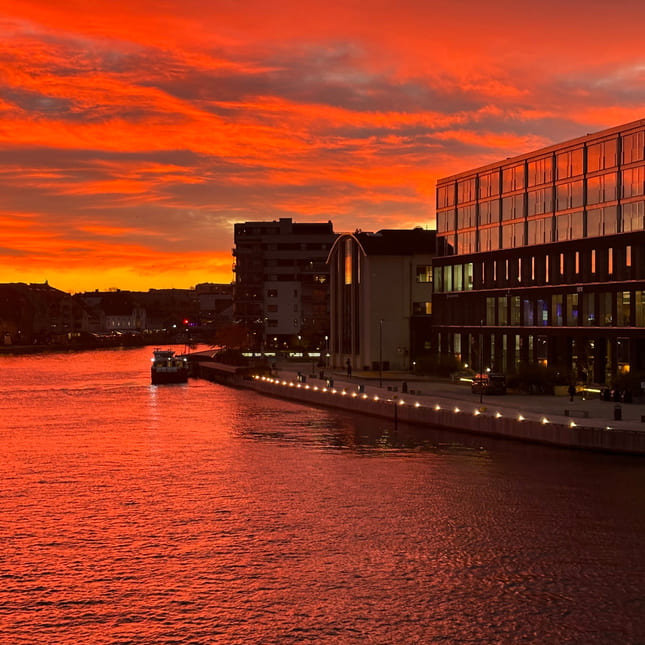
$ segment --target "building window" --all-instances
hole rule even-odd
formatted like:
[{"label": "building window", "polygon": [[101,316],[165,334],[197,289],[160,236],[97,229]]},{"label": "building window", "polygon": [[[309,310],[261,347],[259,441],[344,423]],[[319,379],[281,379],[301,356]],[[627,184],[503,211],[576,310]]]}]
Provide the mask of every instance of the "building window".
[{"label": "building window", "polygon": [[592,172],[615,167],[617,162],[617,142],[615,138],[609,140],[589,145],[587,149],[587,172]]},{"label": "building window", "polygon": [[345,239],[345,268],[344,281],[345,285],[351,285],[353,280],[352,273],[352,243],[350,239]]},{"label": "building window", "polygon": [[617,292],[617,326],[629,326],[631,323],[631,295],[629,291]]},{"label": "building window", "polygon": [[612,300],[612,293],[599,293],[598,303],[599,311],[600,326],[611,326],[613,323]]},{"label": "building window", "polygon": [[464,288],[467,292],[473,289],[473,263],[468,263],[464,265]]},{"label": "building window", "polygon": [[463,266],[460,264],[454,266],[454,291],[463,291]]},{"label": "building window", "polygon": [[616,172],[591,178],[587,179],[587,204],[591,205],[606,202],[614,201],[617,197],[617,179]]},{"label": "building window", "polygon": [[553,178],[553,168],[552,157],[548,156],[541,159],[530,161],[529,160],[527,168],[528,174],[528,187],[535,186],[551,182]]},{"label": "building window", "polygon": [[591,253],[591,273],[594,274],[596,273],[596,250],[592,248]]},{"label": "building window", "polygon": [[565,272],[565,264],[564,253],[560,253],[560,276],[564,276]]},{"label": "building window", "polygon": [[497,313],[498,325],[503,326],[508,325],[508,299],[505,295],[498,298],[498,311]]},{"label": "building window", "polygon": [[577,292],[572,294],[567,294],[566,298],[567,314],[567,326],[578,326],[579,322],[578,311],[578,296]]},{"label": "building window", "polygon": [[576,250],[575,255],[575,273],[578,275],[580,272],[580,252]]},{"label": "building window", "polygon": [[645,204],[642,200],[637,202],[623,204],[621,211],[621,232],[628,232],[645,229],[644,223],[645,217]]},{"label": "building window", "polygon": [[475,178],[473,177],[468,179],[457,181],[457,203],[461,204],[467,202],[473,201],[476,197],[475,188]]},{"label": "building window", "polygon": [[486,297],[486,325],[491,326],[495,326],[495,309],[496,301],[495,297]]},{"label": "building window", "polygon": [[545,257],[545,282],[548,283],[550,282],[550,258],[548,254]]},{"label": "building window", "polygon": [[499,194],[499,171],[494,171],[494,172],[483,174],[479,176],[479,195],[480,199],[494,196]]},{"label": "building window", "polygon": [[437,192],[437,208],[446,208],[454,205],[454,184],[450,184],[438,187]]},{"label": "building window", "polygon": [[638,327],[645,327],[645,291],[637,290],[635,293],[635,325]]},{"label": "building window", "polygon": [[428,302],[413,302],[413,315],[431,315],[432,311],[431,302],[427,301]]},{"label": "building window", "polygon": [[267,295],[269,298],[273,298],[278,296],[278,290],[276,289],[270,289],[267,291]]},{"label": "building window", "polygon": [[438,293],[443,292],[443,271],[441,267],[438,267],[438,269],[434,277],[435,277],[433,284],[433,290]]},{"label": "building window", "polygon": [[609,275],[613,275],[613,248],[609,248],[608,251],[608,263],[607,265],[608,269],[608,273]]},{"label": "building window", "polygon": [[278,310],[278,305],[274,304],[269,304],[267,307],[267,312],[272,313],[276,313]]},{"label": "building window", "polygon": [[552,326],[563,326],[563,296],[559,294],[552,296]]},{"label": "building window", "polygon": [[583,323],[584,326],[593,326],[596,324],[595,311],[595,293],[585,293],[583,297],[584,312]]},{"label": "building window", "polygon": [[644,159],[645,143],[644,131],[634,133],[623,135],[622,140],[622,164],[628,164],[637,161],[641,161]]},{"label": "building window", "polygon": [[510,314],[510,320],[512,326],[520,326],[520,313],[521,301],[520,296],[512,296],[510,300],[511,309]]},{"label": "building window", "polygon": [[537,299],[537,310],[536,314],[537,318],[537,325],[542,326],[547,326],[549,318],[549,311],[548,304],[547,300],[543,299]]},{"label": "building window", "polygon": [[416,265],[416,283],[431,283],[433,278],[432,265]]},{"label": "building window", "polygon": [[448,292],[453,290],[452,282],[453,272],[453,268],[450,264],[443,267],[444,286],[444,290]]},{"label": "building window", "polygon": [[621,193],[623,198],[627,198],[641,196],[645,193],[645,167],[639,166],[634,168],[624,169],[621,174]]},{"label": "building window", "polygon": [[524,174],[524,164],[520,164],[509,168],[504,168],[502,172],[503,192],[510,192],[522,189],[525,187]]},{"label": "building window", "polygon": [[558,154],[556,158],[557,180],[578,176],[583,173],[583,150],[581,147]]},{"label": "building window", "polygon": [[631,245],[627,245],[625,251],[625,266],[628,268],[632,266]]}]

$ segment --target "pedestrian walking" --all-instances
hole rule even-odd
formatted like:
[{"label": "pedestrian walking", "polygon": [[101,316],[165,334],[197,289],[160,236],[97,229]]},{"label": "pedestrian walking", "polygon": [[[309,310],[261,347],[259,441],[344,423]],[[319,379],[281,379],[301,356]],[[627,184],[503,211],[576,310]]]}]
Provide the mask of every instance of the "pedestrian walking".
[{"label": "pedestrian walking", "polygon": [[352,373],[352,366],[349,358],[346,360],[347,376],[350,380],[351,379]]}]

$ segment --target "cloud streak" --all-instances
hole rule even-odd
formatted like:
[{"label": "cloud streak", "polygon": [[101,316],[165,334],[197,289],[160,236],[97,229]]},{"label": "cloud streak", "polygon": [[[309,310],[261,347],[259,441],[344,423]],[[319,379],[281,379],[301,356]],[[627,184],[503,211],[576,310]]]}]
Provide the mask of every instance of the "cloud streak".
[{"label": "cloud streak", "polygon": [[[0,219],[5,233],[0,254],[0,281],[43,281],[70,291],[114,287],[139,289],[231,280],[233,222],[290,216],[299,221],[333,221],[337,231],[434,224],[434,186],[436,178],[643,116],[645,59],[639,34],[645,10],[626,0],[611,3],[549,0],[521,11],[510,1],[444,3],[408,0],[396,4],[375,0],[368,12],[362,2],[284,2],[277,8],[261,1],[168,2],[96,3],[79,11],[76,2],[7,1],[0,10]],[[609,12],[629,12],[628,21],[610,20]]]}]

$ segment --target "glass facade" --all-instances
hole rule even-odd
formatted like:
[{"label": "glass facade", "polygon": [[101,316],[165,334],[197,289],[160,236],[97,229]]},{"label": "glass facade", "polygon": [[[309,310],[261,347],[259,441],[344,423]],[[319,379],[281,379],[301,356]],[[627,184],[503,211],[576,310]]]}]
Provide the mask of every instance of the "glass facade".
[{"label": "glass facade", "polygon": [[618,127],[440,180],[437,185],[437,236],[444,244],[444,255],[435,258],[433,326],[437,349],[472,362],[472,351],[480,334],[491,367],[512,373],[525,364],[553,365],[578,382],[610,385],[619,374],[645,375],[645,159],[645,118],[637,122]]},{"label": "glass facade", "polygon": [[645,126],[631,132],[591,135],[576,145],[556,147],[549,153],[542,151],[523,158],[509,159],[493,169],[489,167],[473,174],[441,180],[437,187],[437,231],[460,255],[514,248],[521,246],[612,235],[617,233],[645,230]]}]

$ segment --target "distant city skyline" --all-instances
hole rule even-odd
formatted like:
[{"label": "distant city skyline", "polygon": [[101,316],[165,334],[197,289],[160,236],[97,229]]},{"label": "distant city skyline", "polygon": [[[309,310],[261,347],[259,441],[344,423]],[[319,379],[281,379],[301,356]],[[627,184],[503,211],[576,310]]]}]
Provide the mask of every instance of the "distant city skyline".
[{"label": "distant city skyline", "polygon": [[526,6],[508,0],[439,2],[407,0],[400,2],[282,2],[275,6],[257,0],[200,2],[78,3],[7,0],[0,10],[0,197],[0,282],[44,282],[69,293],[98,289],[189,288],[200,282],[231,282],[233,227],[236,222],[290,218],[298,222],[332,221],[336,232],[434,226],[436,179],[645,116],[644,58],[641,33],[645,7],[628,1],[549,0]]}]

